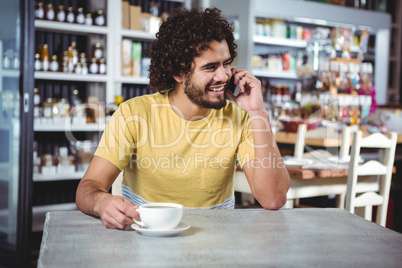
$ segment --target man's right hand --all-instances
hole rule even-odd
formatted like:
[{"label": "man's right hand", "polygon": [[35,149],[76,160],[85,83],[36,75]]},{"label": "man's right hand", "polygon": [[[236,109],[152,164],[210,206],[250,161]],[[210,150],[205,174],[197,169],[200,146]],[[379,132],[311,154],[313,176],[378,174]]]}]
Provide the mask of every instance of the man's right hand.
[{"label": "man's right hand", "polygon": [[139,219],[139,214],[136,210],[138,207],[134,205],[128,200],[120,196],[113,196],[108,192],[114,181],[121,171],[110,162],[98,156],[94,156],[83,178],[79,183],[76,194],[76,203],[78,208],[84,213],[95,216],[100,217],[106,228],[123,229],[128,225],[133,223],[133,219]]},{"label": "man's right hand", "polygon": [[125,229],[127,225],[130,225],[134,223],[133,218],[139,221],[139,214],[136,210],[138,206],[133,205],[130,201],[120,196],[115,196],[107,194],[109,195],[102,198],[104,199],[100,202],[99,213],[100,217],[105,227],[112,229]]}]

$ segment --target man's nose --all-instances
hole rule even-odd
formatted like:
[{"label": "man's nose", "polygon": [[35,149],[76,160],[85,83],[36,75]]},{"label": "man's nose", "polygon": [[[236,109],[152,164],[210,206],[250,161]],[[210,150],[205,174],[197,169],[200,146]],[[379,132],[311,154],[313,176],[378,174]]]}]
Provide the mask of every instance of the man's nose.
[{"label": "man's nose", "polygon": [[228,80],[228,78],[229,74],[226,71],[224,67],[225,66],[220,66],[220,67],[216,69],[216,73],[214,79],[214,80],[219,81],[224,81]]}]

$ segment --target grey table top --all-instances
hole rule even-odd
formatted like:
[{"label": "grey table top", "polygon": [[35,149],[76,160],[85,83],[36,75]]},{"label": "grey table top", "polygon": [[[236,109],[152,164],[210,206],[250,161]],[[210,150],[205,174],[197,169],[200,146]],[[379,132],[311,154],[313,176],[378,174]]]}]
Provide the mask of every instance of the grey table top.
[{"label": "grey table top", "polygon": [[303,209],[284,209],[277,211],[269,211],[261,209],[207,210],[185,210],[182,222],[190,224],[191,228],[174,237],[150,237],[142,235],[129,227],[125,230],[106,229],[100,220],[77,211],[47,212],[45,226],[37,267],[147,267],[151,266],[174,267],[225,267],[229,266],[300,267],[402,267],[402,234],[380,226],[340,209],[301,208]]}]

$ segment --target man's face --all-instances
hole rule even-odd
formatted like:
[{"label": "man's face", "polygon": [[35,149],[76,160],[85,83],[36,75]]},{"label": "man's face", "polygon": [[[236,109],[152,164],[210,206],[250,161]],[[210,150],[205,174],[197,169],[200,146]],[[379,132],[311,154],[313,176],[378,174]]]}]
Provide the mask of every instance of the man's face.
[{"label": "man's face", "polygon": [[200,56],[195,58],[192,69],[185,77],[185,87],[184,92],[193,103],[202,107],[207,108],[220,109],[226,105],[225,93],[225,89],[231,77],[231,69],[230,65],[233,61],[230,55],[228,46],[225,40],[221,42],[212,41],[208,49],[202,52]]}]

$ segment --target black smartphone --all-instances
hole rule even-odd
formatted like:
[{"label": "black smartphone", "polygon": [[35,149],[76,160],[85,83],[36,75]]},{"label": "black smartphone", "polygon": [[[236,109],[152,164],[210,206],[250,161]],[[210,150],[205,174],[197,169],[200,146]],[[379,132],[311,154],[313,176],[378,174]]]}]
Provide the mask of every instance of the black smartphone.
[{"label": "black smartphone", "polygon": [[238,97],[239,96],[241,92],[240,88],[238,84],[236,86],[234,83],[234,75],[233,75],[230,80],[229,82],[228,89],[232,93],[234,97]]}]

